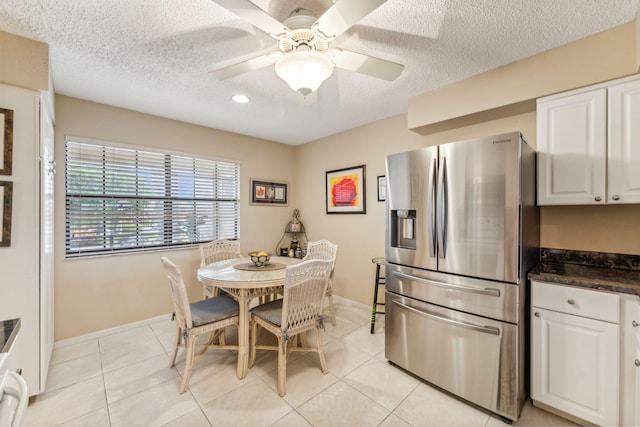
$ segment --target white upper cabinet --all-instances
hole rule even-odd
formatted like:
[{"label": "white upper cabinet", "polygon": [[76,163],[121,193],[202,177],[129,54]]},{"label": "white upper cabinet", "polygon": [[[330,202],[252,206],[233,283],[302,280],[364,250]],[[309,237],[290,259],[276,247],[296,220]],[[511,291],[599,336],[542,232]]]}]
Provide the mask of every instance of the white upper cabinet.
[{"label": "white upper cabinet", "polygon": [[640,79],[613,85],[608,88],[608,123],[609,127],[608,136],[608,187],[607,192],[608,196],[607,203],[640,203]]},{"label": "white upper cabinet", "polygon": [[538,185],[538,205],[576,205],[622,203],[640,203],[640,119],[640,76],[630,77],[539,99],[537,106]]}]

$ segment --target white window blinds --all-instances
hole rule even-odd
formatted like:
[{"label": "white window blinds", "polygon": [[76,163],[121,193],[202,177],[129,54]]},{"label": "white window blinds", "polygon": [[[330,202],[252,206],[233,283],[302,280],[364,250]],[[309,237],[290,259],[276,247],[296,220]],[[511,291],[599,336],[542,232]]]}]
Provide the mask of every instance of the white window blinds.
[{"label": "white window blinds", "polygon": [[136,251],[196,244],[220,238],[236,240],[239,236],[239,163],[213,160],[166,153],[116,147],[68,140],[66,144],[66,258],[126,251]]}]

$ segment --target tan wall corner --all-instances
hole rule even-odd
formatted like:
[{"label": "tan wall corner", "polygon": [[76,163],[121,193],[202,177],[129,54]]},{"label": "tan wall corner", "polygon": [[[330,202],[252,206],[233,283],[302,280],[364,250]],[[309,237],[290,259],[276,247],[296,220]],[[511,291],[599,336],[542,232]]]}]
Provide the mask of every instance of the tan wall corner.
[{"label": "tan wall corner", "polygon": [[35,90],[40,90],[47,91],[49,88],[49,47],[47,44],[5,32],[0,31],[0,71],[0,83]]}]

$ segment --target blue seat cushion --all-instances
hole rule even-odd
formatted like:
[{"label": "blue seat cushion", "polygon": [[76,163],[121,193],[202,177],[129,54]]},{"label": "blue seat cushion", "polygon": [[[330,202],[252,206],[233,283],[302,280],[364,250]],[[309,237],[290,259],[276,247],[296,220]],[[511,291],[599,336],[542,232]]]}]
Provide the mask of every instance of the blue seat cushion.
[{"label": "blue seat cushion", "polygon": [[281,326],[282,315],[282,311],[283,299],[277,299],[277,300],[266,303],[253,308],[251,311],[254,314],[258,317],[277,326]]},{"label": "blue seat cushion", "polygon": [[237,301],[230,297],[225,295],[222,295],[203,300],[190,304],[193,325],[194,327],[216,322],[230,318],[239,315],[239,305]]}]

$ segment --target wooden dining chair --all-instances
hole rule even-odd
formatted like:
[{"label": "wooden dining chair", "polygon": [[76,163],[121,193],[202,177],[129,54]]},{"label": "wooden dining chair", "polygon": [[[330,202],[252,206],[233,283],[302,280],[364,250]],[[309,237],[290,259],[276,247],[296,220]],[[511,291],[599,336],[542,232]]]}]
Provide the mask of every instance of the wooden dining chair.
[{"label": "wooden dining chair", "polygon": [[[201,244],[199,248],[201,259],[200,267],[203,267],[214,262],[240,258],[242,257],[240,250],[240,240],[232,240],[218,239],[207,243]],[[214,287],[204,286],[203,291],[204,298],[210,298],[219,295],[219,289]]]},{"label": "wooden dining chair", "polygon": [[[179,347],[185,347],[187,352],[184,372],[179,392],[184,393],[188,385],[194,363],[210,348],[221,349],[231,349],[238,350],[238,345],[214,344],[215,339],[222,333],[227,326],[238,326],[239,320],[239,303],[229,296],[222,295],[203,300],[190,304],[188,298],[180,268],[167,258],[163,256],[162,263],[168,276],[174,307],[174,316],[177,328],[173,351],[170,359],[169,368],[174,366]],[[209,334],[208,340],[202,345],[197,342],[200,336]],[[196,355],[196,346],[202,347]]]},{"label": "wooden dining chair", "polygon": [[[332,267],[332,262],[328,260],[309,260],[286,268],[283,294],[283,298],[255,307],[251,310],[251,335],[249,367],[254,365],[257,350],[273,350],[278,351],[278,378],[277,391],[280,396],[286,395],[286,363],[290,351],[318,352],[322,371],[325,375],[328,371],[322,345],[322,337],[320,329],[324,326],[322,314],[324,297],[326,292]],[[278,346],[256,345],[256,337],[258,325],[276,336],[278,340]],[[307,347],[306,332],[315,328],[317,337],[317,347]],[[292,339],[301,337],[302,347],[292,345]]]},{"label": "wooden dining chair", "polygon": [[[319,240],[317,241],[311,241],[307,243],[307,252],[304,260],[318,259],[323,260],[332,260],[331,278],[333,275],[333,271],[334,269],[338,251],[338,245],[332,243],[327,240]],[[330,279],[326,294],[328,300],[330,317],[332,325],[335,326],[336,322],[333,299],[332,282]]]}]

